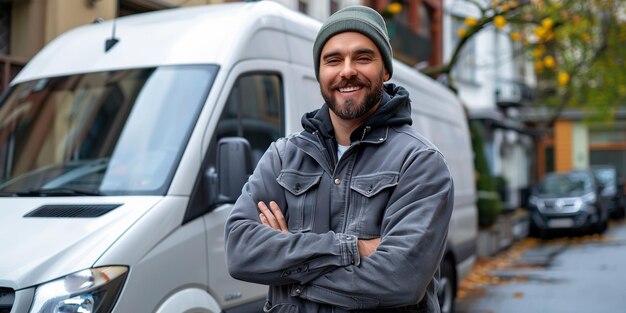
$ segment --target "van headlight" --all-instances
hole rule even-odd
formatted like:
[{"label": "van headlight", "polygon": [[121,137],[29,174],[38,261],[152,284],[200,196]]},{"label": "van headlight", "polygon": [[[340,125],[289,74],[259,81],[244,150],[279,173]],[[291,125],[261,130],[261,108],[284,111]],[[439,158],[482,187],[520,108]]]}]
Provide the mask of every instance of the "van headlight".
[{"label": "van headlight", "polygon": [[109,266],[82,270],[41,285],[36,288],[33,304],[30,311],[32,313],[101,313],[110,312],[122,287],[128,271],[128,267],[118,266]]},{"label": "van headlight", "polygon": [[529,198],[529,203],[534,206],[541,210],[544,206],[544,201],[534,195]]}]

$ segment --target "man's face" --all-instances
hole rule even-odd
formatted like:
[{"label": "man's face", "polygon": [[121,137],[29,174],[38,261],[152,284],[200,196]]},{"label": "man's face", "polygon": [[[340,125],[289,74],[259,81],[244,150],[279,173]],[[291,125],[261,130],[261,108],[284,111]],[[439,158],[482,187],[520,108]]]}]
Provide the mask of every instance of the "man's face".
[{"label": "man's face", "polygon": [[383,82],[389,79],[389,75],[384,66],[382,57],[374,42],[364,35],[356,32],[344,32],[331,37],[324,46],[321,52],[320,60],[319,79],[322,96],[331,109],[339,118],[347,120],[357,119],[365,116],[372,111],[379,103],[382,96]]}]

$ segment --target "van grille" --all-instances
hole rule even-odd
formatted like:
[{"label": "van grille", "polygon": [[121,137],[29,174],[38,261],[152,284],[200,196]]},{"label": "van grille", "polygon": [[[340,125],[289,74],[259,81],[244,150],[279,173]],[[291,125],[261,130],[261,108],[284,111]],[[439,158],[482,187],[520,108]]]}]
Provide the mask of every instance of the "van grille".
[{"label": "van grille", "polygon": [[13,289],[0,287],[0,313],[10,313],[12,307],[14,302],[15,294]]},{"label": "van grille", "polygon": [[118,207],[122,204],[112,204],[110,205],[44,205],[24,215],[24,217],[42,217],[65,218],[92,218],[101,216]]}]

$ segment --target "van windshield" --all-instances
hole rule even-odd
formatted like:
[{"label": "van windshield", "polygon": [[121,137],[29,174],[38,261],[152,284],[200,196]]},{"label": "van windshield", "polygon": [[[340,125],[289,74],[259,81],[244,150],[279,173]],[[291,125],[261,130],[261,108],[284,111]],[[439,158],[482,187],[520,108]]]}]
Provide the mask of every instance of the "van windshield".
[{"label": "van windshield", "polygon": [[217,71],[217,66],[205,65],[201,66],[173,66],[92,73],[40,79],[17,84],[6,93],[0,102],[0,196],[35,196],[165,194]]}]

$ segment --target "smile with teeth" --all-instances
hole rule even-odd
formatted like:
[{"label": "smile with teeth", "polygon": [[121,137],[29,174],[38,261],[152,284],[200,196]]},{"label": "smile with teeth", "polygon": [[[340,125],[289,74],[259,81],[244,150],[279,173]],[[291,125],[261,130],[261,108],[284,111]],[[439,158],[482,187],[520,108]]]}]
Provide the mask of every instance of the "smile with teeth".
[{"label": "smile with teeth", "polygon": [[339,88],[339,91],[343,93],[344,92],[351,92],[356,91],[361,89],[361,87],[359,86],[347,86],[349,87]]}]

